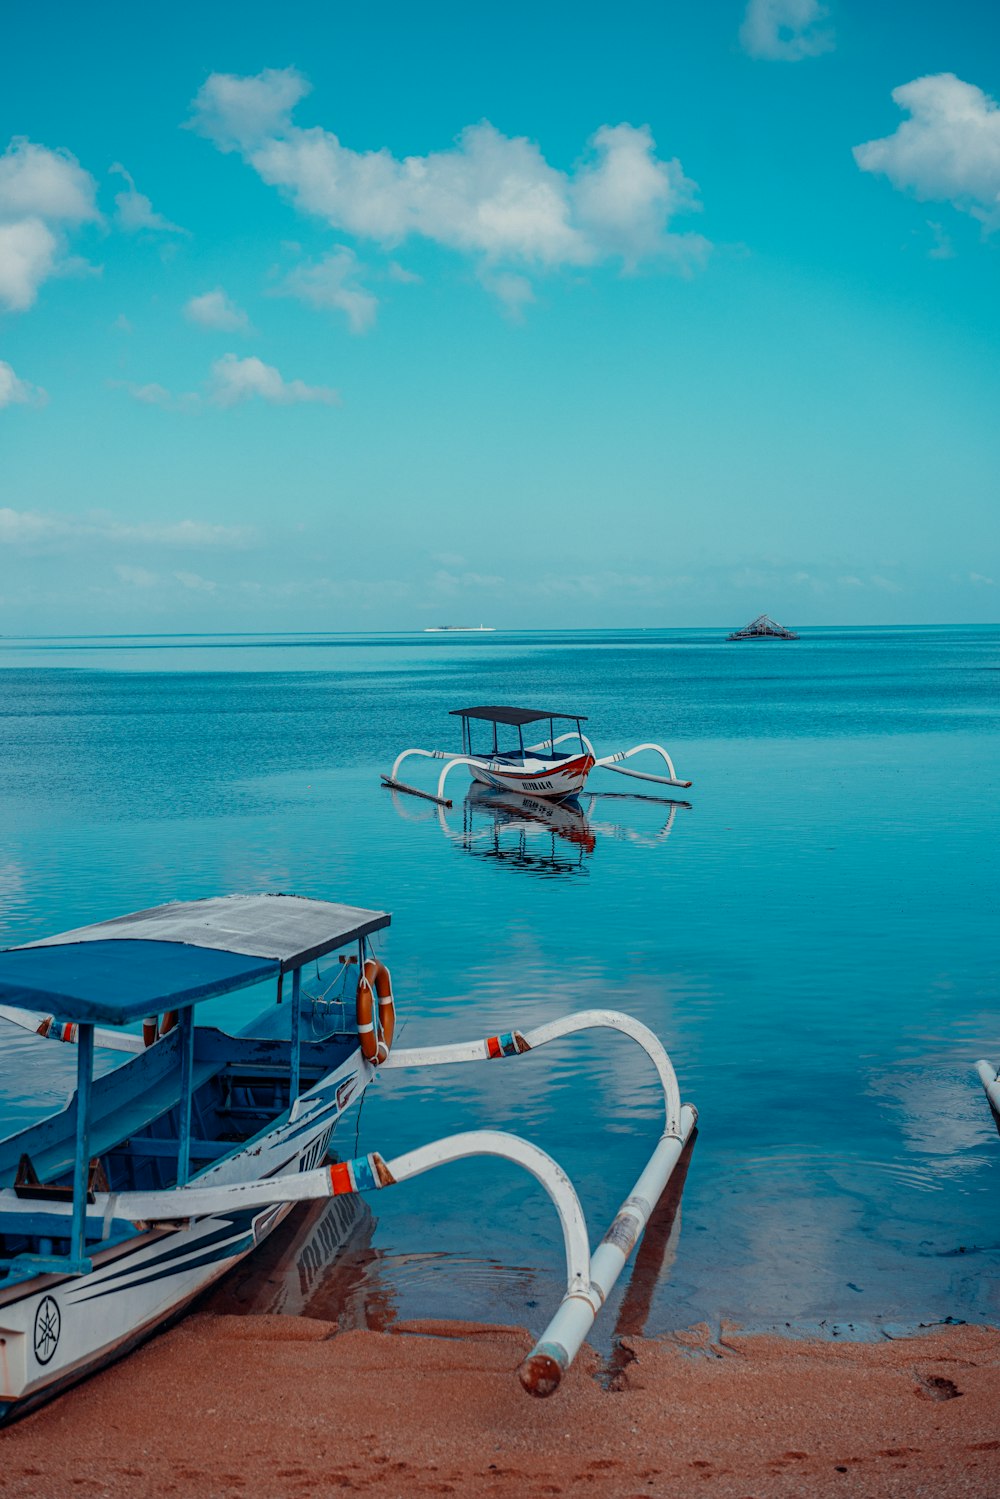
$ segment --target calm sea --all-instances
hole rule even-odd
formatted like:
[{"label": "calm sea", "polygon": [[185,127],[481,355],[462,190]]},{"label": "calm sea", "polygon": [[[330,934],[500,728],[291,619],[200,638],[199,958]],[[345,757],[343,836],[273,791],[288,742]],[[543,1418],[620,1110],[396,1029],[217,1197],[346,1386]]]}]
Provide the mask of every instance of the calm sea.
[{"label": "calm sea", "polygon": [[[679,1213],[628,1314],[652,1332],[699,1322],[867,1332],[947,1318],[1000,1320],[1000,1142],[971,1064],[1000,1054],[1000,962],[997,943],[1000,630],[944,628],[811,630],[797,643],[723,644],[721,632],[668,631],[416,636],[163,637],[0,641],[0,939],[5,945],[166,900],[235,891],[293,891],[392,910],[384,941],[408,1045],[483,1035],[593,1005],[627,1009],[659,1032],[701,1120]],[[378,1195],[349,1225],[303,1213],[255,1268],[224,1287],[216,1304],[300,1309],[383,1326],[398,1318],[441,1315],[542,1324],[561,1291],[561,1240],[549,1201],[513,1166],[459,1164]],[[337,1144],[391,1155],[446,1133],[486,1124],[523,1133],[556,1155],[575,1181],[597,1239],[653,1147],[661,1104],[648,1066],[619,1036],[574,1039],[517,1062],[380,1077]],[[581,815],[540,820],[466,799],[464,773],[453,774],[453,811],[384,791],[377,778],[403,746],[459,746],[451,708],[477,702],[522,703],[583,713],[599,754],[651,738],[665,744],[693,786],[682,805],[620,794],[658,789],[598,771]],[[0,1119],[6,1126],[64,1098],[71,1057],[0,1024]]]}]

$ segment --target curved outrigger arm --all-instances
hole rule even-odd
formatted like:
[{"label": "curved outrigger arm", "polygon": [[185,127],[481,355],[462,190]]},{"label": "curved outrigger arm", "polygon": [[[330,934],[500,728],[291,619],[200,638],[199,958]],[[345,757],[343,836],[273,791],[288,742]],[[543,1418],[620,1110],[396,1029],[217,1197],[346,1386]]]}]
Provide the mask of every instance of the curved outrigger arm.
[{"label": "curved outrigger arm", "polygon": [[[498,1157],[519,1165],[535,1177],[555,1205],[562,1229],[567,1269],[566,1290],[554,1318],[519,1369],[521,1384],[531,1395],[551,1395],[582,1344],[660,1198],[696,1124],[697,1114],[690,1105],[680,1105],[674,1069],[656,1036],[640,1022],[618,1012],[590,1010],[529,1030],[443,1047],[392,1051],[383,1066],[428,1065],[516,1056],[562,1036],[595,1027],[608,1027],[633,1037],[654,1063],[665,1094],[666,1127],[641,1175],[622,1204],[600,1246],[590,1255],[586,1223],[576,1191],[561,1167],[540,1148],[516,1136],[488,1130],[466,1132],[425,1145],[388,1161],[377,1152],[329,1166],[242,1183],[192,1185],[158,1190],[95,1194],[91,1211],[106,1224],[123,1219],[145,1227],[299,1201],[315,1200],[387,1187],[453,1161],[476,1156]],[[57,1219],[70,1219],[74,1205],[62,1199],[32,1203],[33,1212],[53,1216],[53,1231],[58,1233]],[[0,1190],[0,1211],[20,1204],[15,1189]]]},{"label": "curved outrigger arm", "polygon": [[[430,800],[446,807],[453,806],[452,799],[446,798],[444,794],[445,781],[452,769],[459,765],[468,765],[487,770],[491,768],[491,762],[487,759],[462,755],[457,756],[445,751],[437,750],[430,751],[417,748],[411,748],[401,753],[394,762],[390,775],[381,777],[382,783],[386,787]],[[449,761],[442,769],[438,782],[436,793],[431,793],[409,785],[398,779],[399,768],[404,760],[413,755]]]},{"label": "curved outrigger arm", "polygon": [[414,1048],[394,1048],[381,1066],[379,1071],[516,1057],[556,1039],[590,1029],[607,1028],[619,1031],[637,1042],[654,1064],[663,1090],[666,1116],[665,1131],[670,1136],[680,1132],[681,1101],[676,1076],[666,1051],[653,1031],[629,1015],[611,1010],[592,1009],[578,1012],[524,1031],[513,1030],[490,1037],[432,1047]]},{"label": "curved outrigger arm", "polygon": [[[386,1187],[463,1158],[494,1156],[522,1166],[541,1184],[555,1206],[562,1227],[568,1285],[555,1316],[518,1371],[523,1388],[539,1397],[553,1393],[587,1334],[649,1218],[696,1122],[696,1112],[686,1104],[681,1111],[679,1134],[664,1134],[597,1251],[591,1257],[585,1218],[574,1187],[560,1166],[540,1148],[512,1134],[489,1130],[465,1132],[423,1146],[387,1161],[377,1152],[314,1170],[242,1183],[182,1187],[163,1190],[94,1194],[92,1213],[107,1223],[123,1219],[146,1227],[292,1202],[314,1200]],[[33,1211],[68,1220],[73,1212],[71,1201],[33,1202]],[[17,1208],[20,1200],[12,1189],[0,1190],[0,1210]]]},{"label": "curved outrigger arm", "polygon": [[993,1063],[982,1059],[976,1065],[977,1071],[991,1106],[999,1119],[1000,1117],[1000,1069]]},{"label": "curved outrigger arm", "polygon": [[[550,747],[554,750],[562,742],[571,739],[580,741],[595,760],[594,768],[605,768],[627,776],[682,788],[689,788],[693,782],[677,778],[675,769],[667,751],[658,744],[644,743],[606,757],[597,757],[591,742],[582,732],[571,731],[554,739],[547,739],[529,747],[533,751],[540,751]],[[618,762],[644,751],[653,751],[661,756],[670,772],[668,778],[620,767]]]},{"label": "curved outrigger arm", "polygon": [[[662,746],[652,743],[644,743],[606,757],[596,758],[594,768],[605,768],[620,774],[657,783],[687,789],[693,784],[690,780],[682,780],[677,777],[671,758]],[[624,768],[618,762],[644,751],[651,751],[661,755],[670,773],[666,777]]]}]

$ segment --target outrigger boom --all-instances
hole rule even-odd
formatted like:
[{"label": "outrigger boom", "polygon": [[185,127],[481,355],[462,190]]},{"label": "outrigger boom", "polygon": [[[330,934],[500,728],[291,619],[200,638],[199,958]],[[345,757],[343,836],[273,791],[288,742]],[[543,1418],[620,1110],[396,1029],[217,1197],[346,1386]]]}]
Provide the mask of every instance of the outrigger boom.
[{"label": "outrigger boom", "polygon": [[[506,706],[481,706],[451,711],[462,720],[462,752],[458,754],[438,749],[409,748],[398,755],[389,774],[380,777],[384,786],[449,807],[454,803],[444,793],[450,771],[461,765],[468,766],[474,779],[499,789],[521,792],[557,801],[576,796],[583,790],[589,773],[596,768],[604,768],[629,777],[682,789],[690,788],[691,781],[679,779],[667,750],[650,741],[600,758],[581,726],[586,716]],[[435,792],[420,789],[398,779],[402,763],[411,756],[447,761],[440,773]],[[663,776],[622,766],[620,762],[646,751],[661,756],[669,775]],[[492,748],[479,755],[472,752],[472,721],[484,721],[492,725]],[[548,720],[550,737],[525,747],[523,731],[525,725]],[[498,741],[498,725],[518,728],[518,745],[501,751]],[[568,719],[576,724],[575,730],[555,736],[555,721]],[[558,746],[576,740],[577,750],[559,751]]]},{"label": "outrigger boom", "polygon": [[[6,1003],[0,1014],[46,1038],[76,1043],[77,1090],[66,1109],[0,1142],[0,1421],[23,1413],[151,1335],[272,1231],[295,1203],[384,1188],[465,1157],[498,1156],[526,1169],[550,1195],[562,1227],[568,1281],[560,1306],[518,1373],[533,1396],[553,1393],[611,1291],[696,1127],[695,1110],[682,1104],[673,1067],[657,1037],[642,1023],[617,1011],[587,1010],[529,1029],[434,1047],[392,1049],[395,1010],[388,970],[369,953],[367,937],[389,924],[389,914],[286,896],[233,896],[155,908],[0,953],[0,999],[46,1003],[47,1012]],[[359,1100],[380,1067],[393,1070],[519,1057],[572,1034],[594,1028],[617,1030],[641,1046],[657,1071],[664,1098],[664,1128],[648,1162],[593,1255],[579,1197],[562,1168],[537,1144],[490,1128],[459,1133],[393,1157],[378,1153],[324,1165],[331,1130],[346,1108]],[[192,1023],[195,1003],[277,978],[278,1006],[236,1035]],[[356,941],[357,961],[341,958],[339,997],[309,996],[302,983],[302,967]],[[132,1054],[95,1080],[94,1045],[118,1041]],[[281,977],[292,974],[291,1005],[281,1005]],[[354,1024],[345,1026],[344,1002],[354,999]],[[143,1020],[143,1037],[121,1029]]]}]

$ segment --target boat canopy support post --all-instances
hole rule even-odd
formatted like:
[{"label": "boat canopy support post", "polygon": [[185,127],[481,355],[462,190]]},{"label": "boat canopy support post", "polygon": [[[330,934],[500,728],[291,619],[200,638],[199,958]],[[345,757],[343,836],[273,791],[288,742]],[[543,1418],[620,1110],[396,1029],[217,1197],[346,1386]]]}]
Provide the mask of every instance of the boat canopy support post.
[{"label": "boat canopy support post", "polygon": [[291,1034],[289,1100],[289,1108],[293,1106],[299,1095],[301,1078],[301,1028],[302,1014],[301,991],[301,968],[297,967],[292,973]]},{"label": "boat canopy support post", "polygon": [[73,1181],[71,1244],[71,1258],[67,1268],[72,1273],[87,1274],[92,1267],[86,1253],[86,1222],[89,1188],[89,1132],[94,1050],[94,1028],[92,1024],[80,1023],[78,1031],[78,1042],[75,1135],[75,1156]]},{"label": "boat canopy support post", "polygon": [[982,1059],[976,1064],[978,1074],[983,1085],[988,1099],[998,1119],[1000,1119],[1000,1069],[993,1063]]},{"label": "boat canopy support post", "polygon": [[[687,789],[692,785],[691,781],[678,778],[669,754],[662,746],[652,743],[644,743],[606,757],[596,758],[594,768],[605,768],[620,774],[661,784]],[[624,768],[618,763],[644,751],[651,751],[661,756],[667,767],[670,774],[666,777]]]},{"label": "boat canopy support post", "polygon": [[178,1023],[180,1044],[180,1087],[179,1106],[180,1114],[177,1169],[177,1182],[179,1186],[186,1185],[190,1175],[190,1167],[192,1128],[192,1105],[194,1040],[193,1007],[189,1006],[181,1010]]}]

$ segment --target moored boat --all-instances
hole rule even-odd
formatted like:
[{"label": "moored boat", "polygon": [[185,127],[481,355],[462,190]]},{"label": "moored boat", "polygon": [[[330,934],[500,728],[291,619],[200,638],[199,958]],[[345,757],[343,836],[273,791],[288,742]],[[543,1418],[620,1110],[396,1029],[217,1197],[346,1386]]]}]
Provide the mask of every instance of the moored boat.
[{"label": "moored boat", "polygon": [[[496,1156],[520,1165],[542,1185],[559,1213],[566,1255],[567,1290],[553,1320],[519,1371],[523,1387],[536,1396],[553,1392],[615,1283],[695,1128],[696,1114],[681,1102],[672,1065],[655,1035],[640,1022],[614,1011],[588,1010],[531,1029],[431,1047],[394,1049],[395,1005],[388,969],[373,956],[368,939],[390,924],[389,914],[300,897],[251,895],[174,903],[73,930],[0,953],[0,1015],[38,1035],[38,1045],[66,1042],[77,1047],[77,1087],[66,1107],[0,1142],[0,1421],[18,1416],[126,1352],[170,1321],[273,1231],[295,1203],[381,1189],[465,1156]],[[617,1030],[641,1046],[657,1071],[664,1097],[665,1124],[650,1159],[593,1256],[580,1202],[568,1178],[544,1151],[517,1136],[484,1128],[452,1135],[390,1159],[378,1153],[327,1163],[329,1140],[340,1116],[361,1098],[378,1070],[518,1058],[554,1040],[596,1027]],[[196,1005],[244,992],[260,1015],[239,1031],[193,1022]],[[308,991],[303,973],[335,954],[342,966],[339,981]],[[120,1064],[94,1077],[95,1044],[125,1055]]]},{"label": "moored boat", "polygon": [[[467,765],[473,779],[500,790],[535,796],[558,802],[580,795],[593,768],[604,767],[623,775],[685,789],[693,783],[678,779],[668,752],[659,744],[645,743],[599,758],[582,728],[586,715],[512,706],[484,705],[453,710],[450,715],[462,719],[462,750],[459,754],[437,749],[409,748],[398,755],[389,774],[381,777],[384,786],[451,806],[453,801],[444,795],[447,778],[456,766]],[[445,760],[434,794],[399,780],[401,765],[411,756]],[[662,757],[669,774],[662,776],[626,768],[619,763],[646,750]],[[527,726],[548,722],[549,738],[525,746],[524,731]],[[473,724],[485,723],[492,731],[492,743],[473,745]],[[576,728],[556,736],[556,724],[571,722]],[[517,732],[516,744],[511,733],[501,746],[500,729]]]}]

